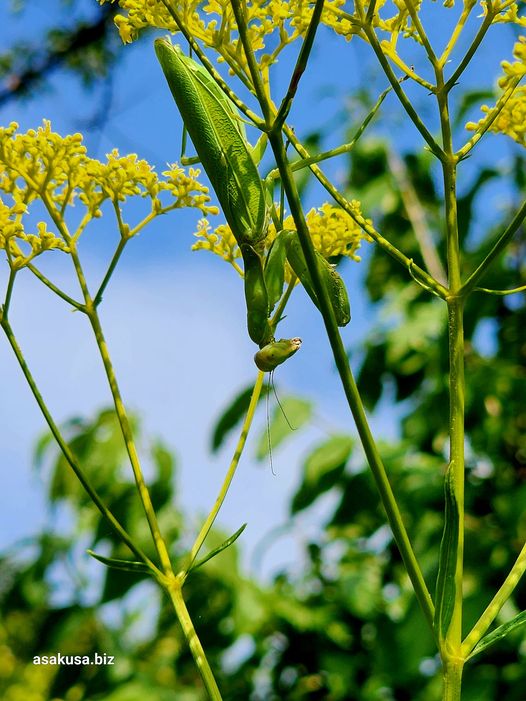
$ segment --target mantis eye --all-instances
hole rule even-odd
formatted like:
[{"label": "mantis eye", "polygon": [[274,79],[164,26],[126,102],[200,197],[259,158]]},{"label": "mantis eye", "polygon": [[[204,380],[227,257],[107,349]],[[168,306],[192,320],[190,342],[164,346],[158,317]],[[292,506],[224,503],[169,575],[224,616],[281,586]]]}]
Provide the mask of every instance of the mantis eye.
[{"label": "mantis eye", "polygon": [[255,363],[259,370],[266,372],[272,372],[276,367],[284,362],[300,349],[302,342],[301,338],[297,337],[291,339],[281,339],[277,341],[270,342],[257,352],[254,357]]}]

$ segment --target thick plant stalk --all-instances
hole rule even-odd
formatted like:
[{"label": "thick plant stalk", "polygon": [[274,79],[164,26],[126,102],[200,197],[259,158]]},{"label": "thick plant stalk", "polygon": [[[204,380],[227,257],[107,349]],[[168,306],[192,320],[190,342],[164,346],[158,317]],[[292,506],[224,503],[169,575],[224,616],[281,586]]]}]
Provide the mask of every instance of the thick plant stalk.
[{"label": "thick plant stalk", "polygon": [[457,158],[454,154],[447,92],[444,87],[442,69],[437,69],[437,97],[445,157],[442,162],[444,189],[449,293],[447,298],[448,310],[449,372],[449,431],[450,451],[448,472],[446,476],[446,502],[444,532],[440,553],[439,572],[437,583],[437,615],[435,620],[443,665],[444,681],[444,701],[459,701],[461,697],[461,684],[464,659],[461,653],[462,631],[464,540],[464,491],[465,469],[464,443],[465,439],[464,414],[465,392],[464,363],[464,334],[463,325],[464,303],[461,293],[461,263],[458,230],[456,183]]},{"label": "thick plant stalk", "polygon": [[266,96],[252,48],[248,40],[246,24],[242,7],[238,0],[232,0],[232,5],[259,102],[266,119],[270,141],[290,208],[298,233],[307,264],[312,277],[329,340],[344,389],[345,394],[386,512],[389,522],[420,605],[429,626],[433,630],[434,607],[421,570],[413,550],[394,495],[367,421],[365,413],[338,328],[328,293],[320,275],[316,261],[314,249],[303,212],[298,192],[286,153],[281,132],[276,133],[272,131],[274,116],[272,108]]}]

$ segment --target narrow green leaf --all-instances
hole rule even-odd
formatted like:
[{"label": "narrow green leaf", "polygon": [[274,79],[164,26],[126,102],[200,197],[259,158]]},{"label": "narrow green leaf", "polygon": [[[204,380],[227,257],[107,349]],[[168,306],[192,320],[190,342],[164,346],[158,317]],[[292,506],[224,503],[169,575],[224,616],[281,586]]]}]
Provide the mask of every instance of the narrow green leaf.
[{"label": "narrow green leaf", "polygon": [[246,528],[247,524],[248,523],[244,523],[236,532],[221,544],[217,547],[212,550],[203,558],[192,565],[188,571],[190,572],[196,569],[201,566],[224,550],[232,545],[236,541]]},{"label": "narrow green leaf", "polygon": [[[212,452],[217,452],[227,438],[230,433],[243,419],[248,409],[253,389],[254,387],[250,386],[240,392],[227,407],[219,418],[214,427],[212,435],[211,448]],[[268,387],[264,384],[259,401],[268,393]]]},{"label": "narrow green leaf", "polygon": [[149,574],[151,573],[150,567],[139,561],[132,561],[110,558],[100,555],[89,549],[86,552],[95,559],[110,568],[138,573]]},{"label": "narrow green leaf", "polygon": [[311,402],[301,398],[290,396],[280,400],[281,406],[276,406],[273,412],[268,428],[265,426],[259,437],[257,444],[255,458],[260,461],[265,459],[268,453],[269,436],[266,430],[270,431],[270,439],[272,448],[276,448],[294,433],[289,426],[297,430],[306,424],[312,418],[313,408]]},{"label": "narrow green leaf", "polygon": [[454,492],[452,463],[447,470],[445,481],[445,519],[443,535],[440,548],[439,565],[436,588],[435,628],[441,640],[445,640],[451,621],[454,607],[456,592],[455,576],[458,550],[459,516],[458,504]]},{"label": "narrow green leaf", "polygon": [[470,654],[467,659],[470,659],[484,650],[505,637],[514,630],[518,628],[526,623],[526,611],[522,611],[511,619],[511,620],[499,626],[490,633],[485,636],[479,641]]}]

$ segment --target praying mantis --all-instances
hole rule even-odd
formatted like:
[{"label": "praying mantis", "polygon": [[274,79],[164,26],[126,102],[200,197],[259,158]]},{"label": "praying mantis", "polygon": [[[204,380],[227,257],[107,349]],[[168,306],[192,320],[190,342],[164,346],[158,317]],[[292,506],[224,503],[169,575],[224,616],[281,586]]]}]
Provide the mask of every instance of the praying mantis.
[{"label": "praying mantis", "polygon": [[[250,339],[260,347],[254,357],[255,364],[262,372],[271,372],[298,351],[302,343],[300,338],[274,340],[275,327],[280,319],[271,320],[271,312],[282,297],[285,279],[285,266],[287,262],[315,305],[320,306],[296,230],[281,230],[265,256],[265,244],[273,205],[259,173],[256,161],[260,156],[260,146],[252,147],[247,140],[243,122],[234,105],[205,69],[167,39],[156,39],[155,51],[186,128],[242,254],[244,266],[244,286],[247,314],[247,328]],[[338,325],[345,326],[351,319],[349,299],[343,280],[329,262],[317,251],[316,258],[321,278],[328,291]]]}]

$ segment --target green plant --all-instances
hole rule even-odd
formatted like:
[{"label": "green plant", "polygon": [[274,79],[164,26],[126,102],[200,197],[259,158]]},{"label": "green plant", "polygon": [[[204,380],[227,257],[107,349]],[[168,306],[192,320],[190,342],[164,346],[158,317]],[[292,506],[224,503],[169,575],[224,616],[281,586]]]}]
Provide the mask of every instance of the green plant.
[{"label": "green plant", "polygon": [[[181,33],[203,66],[198,68],[163,41],[156,46],[181,113],[229,224],[210,234],[208,222],[201,223],[198,247],[213,250],[244,276],[249,337],[261,348],[276,351],[274,334],[296,282],[301,282],[321,312],[343,388],[372,474],[407,573],[442,660],[445,701],[460,699],[464,662],[524,623],[522,612],[492,632],[488,632],[499,611],[512,594],[526,567],[526,545],[522,548],[507,577],[467,635],[462,630],[465,508],[465,312],[478,294],[500,296],[523,292],[526,286],[500,290],[478,285],[509,245],[526,216],[524,202],[484,253],[472,261],[460,235],[457,169],[489,130],[504,132],[524,146],[525,89],[519,85],[526,72],[524,37],[515,44],[513,63],[504,62],[499,97],[480,122],[466,125],[475,133],[458,149],[452,144],[455,120],[451,115],[451,95],[493,24],[506,22],[524,25],[517,2],[502,0],[482,2],[484,14],[464,55],[453,60],[456,43],[471,21],[476,3],[465,2],[438,55],[423,26],[421,7],[410,0],[395,5],[391,18],[385,5],[357,2],[348,12],[340,2],[246,4],[238,0],[216,6],[161,0],[120,0],[126,15],[115,17],[123,40],[132,41],[143,28],[153,26]],[[87,160],[78,136],[61,140],[47,127],[18,137],[14,126],[2,131],[0,159],[3,167],[2,189],[12,197],[10,205],[3,204],[1,244],[6,251],[10,272],[0,323],[49,425],[66,458],[97,506],[135,557],[134,561],[96,556],[108,566],[149,572],[169,595],[210,698],[222,697],[187,610],[181,591],[186,578],[201,563],[196,559],[221,507],[238,464],[263,386],[264,370],[274,370],[276,358],[261,362],[236,449],[217,500],[188,554],[174,563],[162,536],[141,469],[130,426],[96,311],[126,242],[153,217],[187,203],[210,212],[205,189],[176,169],[165,172],[166,181],[159,181],[143,163],[114,156],[107,165]],[[352,258],[363,239],[371,241],[403,268],[408,289],[435,295],[447,310],[449,438],[448,465],[445,476],[445,514],[435,593],[431,594],[377,446],[371,433],[338,326],[349,322],[344,285],[325,259],[346,255]],[[399,102],[438,164],[444,188],[439,210],[445,227],[445,251],[442,261],[436,240],[419,241],[418,264],[410,247],[399,246],[362,214],[362,206],[335,187],[317,164],[352,150],[387,96],[383,93],[349,143],[319,155],[310,154],[287,120],[321,23],[348,39],[355,37],[367,41]],[[24,267],[89,319],[105,368],[136,483],[156,549],[157,562],[143,552],[99,497],[50,415],[22,355],[7,316],[16,275]],[[112,202],[121,239],[107,273],[95,294],[90,293],[78,255],[77,240],[104,200]],[[80,303],[56,287],[34,266],[34,256],[55,247],[71,256],[84,298]],[[288,89],[279,106],[273,100],[270,87],[271,70],[279,55],[301,36],[302,41]],[[307,167],[336,203],[305,215],[294,173]],[[408,79],[434,96],[439,136],[435,137],[403,88]],[[152,200],[152,212],[133,228],[122,221],[121,202],[125,196],[141,192]],[[261,114],[256,114],[217,72],[206,51],[215,51],[257,102]],[[44,203],[58,236],[40,224],[37,235],[26,233],[22,220],[28,206],[37,199]],[[75,190],[88,211],[75,232],[71,234],[64,219]],[[263,181],[252,156],[268,141],[276,167]],[[408,66],[403,56],[404,41],[415,42],[425,56],[421,66]],[[245,137],[236,108],[264,137],[253,151]],[[178,195],[175,204],[162,206],[158,194],[163,189]],[[256,205],[242,209],[244,189],[256,195]],[[284,197],[275,205],[272,194],[279,180]],[[209,554],[226,549],[240,533],[241,529]],[[291,144],[301,159],[291,162],[287,149]],[[178,56],[180,75],[173,76],[172,58]],[[190,123],[199,105],[200,130]],[[184,182],[184,196],[180,194],[178,177]],[[88,165],[89,179],[81,177]],[[286,219],[284,199],[291,214]]]}]

